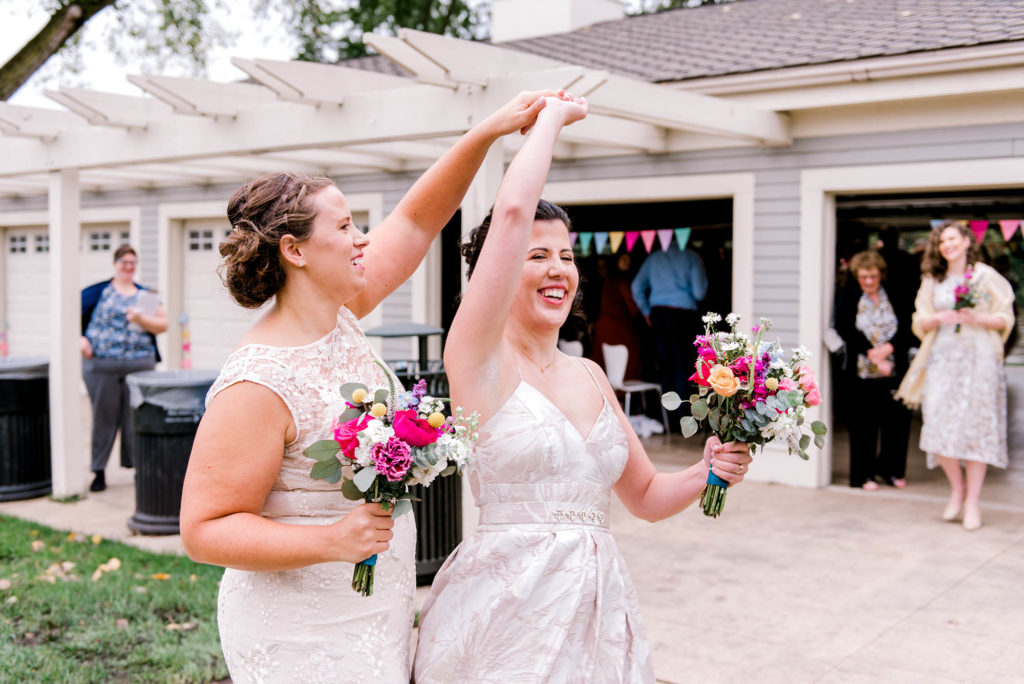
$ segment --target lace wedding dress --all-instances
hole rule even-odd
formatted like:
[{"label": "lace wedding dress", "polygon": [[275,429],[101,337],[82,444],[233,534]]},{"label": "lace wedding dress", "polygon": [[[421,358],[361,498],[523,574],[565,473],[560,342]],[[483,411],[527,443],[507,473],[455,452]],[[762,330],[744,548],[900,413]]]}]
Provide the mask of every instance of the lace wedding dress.
[{"label": "lace wedding dress", "polygon": [[589,434],[584,437],[543,393],[522,380],[504,406],[483,425],[468,478],[480,512],[480,527],[460,545],[438,573],[421,614],[415,673],[416,682],[654,682],[654,673],[635,594],[625,563],[610,534],[608,515],[611,488],[623,472],[628,458],[628,438],[607,400]]},{"label": "lace wedding dress", "polygon": [[[324,563],[290,571],[260,572],[226,569],[219,589],[218,616],[221,644],[233,682],[409,682],[410,665],[409,649],[414,612],[415,570],[415,525],[412,514],[398,518],[389,550],[378,557],[373,596],[364,597],[351,590],[352,563]],[[387,380],[353,314],[342,306],[335,329],[316,342],[299,347],[283,348],[252,344],[239,348],[228,359],[206,399],[243,380],[263,385],[275,392],[289,409],[297,429],[297,439],[285,446],[281,471],[263,507],[262,516],[293,525],[325,525],[336,521],[358,504],[344,498],[338,485],[309,477],[313,462],[301,452],[315,441],[331,438],[331,422],[345,407],[339,388],[345,382],[361,382],[373,387],[387,387]],[[245,468],[244,454],[236,454],[238,468]]]}]

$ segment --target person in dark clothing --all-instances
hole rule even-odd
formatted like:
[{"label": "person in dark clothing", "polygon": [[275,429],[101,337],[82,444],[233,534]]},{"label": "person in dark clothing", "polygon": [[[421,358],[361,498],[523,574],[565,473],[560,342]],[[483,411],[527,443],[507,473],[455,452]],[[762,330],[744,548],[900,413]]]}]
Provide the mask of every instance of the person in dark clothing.
[{"label": "person in dark clothing", "polygon": [[851,395],[845,420],[850,434],[850,486],[872,491],[878,488],[876,477],[895,487],[905,488],[906,453],[909,439],[910,413],[893,395],[908,367],[908,351],[915,340],[911,327],[914,294],[885,288],[887,264],[878,252],[866,251],[855,254],[850,263],[850,272],[860,287],[859,297],[848,291],[838,300],[835,319],[836,329],[847,345],[847,386]]}]

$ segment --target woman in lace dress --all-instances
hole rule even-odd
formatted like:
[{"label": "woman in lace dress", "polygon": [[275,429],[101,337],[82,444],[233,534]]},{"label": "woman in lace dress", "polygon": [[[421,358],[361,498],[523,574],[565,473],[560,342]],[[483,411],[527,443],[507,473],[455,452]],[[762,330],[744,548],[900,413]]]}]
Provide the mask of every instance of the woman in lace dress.
[{"label": "woman in lace dress", "polygon": [[[951,522],[961,517],[964,528],[972,531],[981,527],[980,496],[988,465],[1005,468],[1008,462],[1006,422],[1006,380],[1003,365],[1003,344],[1014,324],[1012,287],[1000,274],[980,261],[980,251],[969,228],[957,222],[945,222],[932,230],[922,265],[923,280],[916,301],[912,327],[923,342],[897,394],[911,406],[921,405],[923,421],[919,447],[927,454],[928,468],[941,466],[951,485],[950,499],[941,517]],[[966,284],[977,293],[975,306],[954,310],[957,286]]]},{"label": "woman in lace dress", "polygon": [[[432,241],[458,207],[490,145],[504,134],[529,128],[544,105],[544,92],[524,93],[471,129],[415,183],[392,213],[366,237],[353,224],[346,198],[330,179],[270,173],[237,189],[227,208],[233,231],[220,247],[226,284],[239,305],[255,308],[272,299],[273,303],[231,354],[209,394],[206,413],[198,429],[185,482],[181,514],[182,541],[192,559],[227,567],[220,587],[218,619],[225,659],[234,682],[407,682],[410,674],[409,648],[413,619],[415,529],[412,515],[393,520],[380,506],[346,501],[337,486],[309,477],[313,463],[302,454],[311,443],[331,437],[331,421],[343,410],[339,387],[350,380],[383,387],[387,380],[357,322],[414,272]],[[353,564],[379,553],[374,595],[365,598],[350,589]]]},{"label": "woman in lace dress", "polygon": [[586,116],[587,103],[570,99],[550,102],[538,117],[535,128],[507,170],[493,210],[462,251],[469,261],[470,281],[446,342],[445,361],[455,403],[480,412],[482,424],[468,480],[480,511],[480,526],[455,551],[436,577],[421,615],[415,670],[417,682],[654,682],[653,668],[628,570],[608,530],[609,493],[613,490],[633,514],[652,521],[671,516],[697,500],[713,454],[715,472],[732,483],[740,482],[751,458],[743,445],[722,445],[711,439],[701,462],[677,473],[658,473],[648,459],[600,367],[590,361],[562,354],[557,347],[558,333],[576,297],[579,278],[569,238],[568,218],[563,210],[539,199],[560,128]]}]

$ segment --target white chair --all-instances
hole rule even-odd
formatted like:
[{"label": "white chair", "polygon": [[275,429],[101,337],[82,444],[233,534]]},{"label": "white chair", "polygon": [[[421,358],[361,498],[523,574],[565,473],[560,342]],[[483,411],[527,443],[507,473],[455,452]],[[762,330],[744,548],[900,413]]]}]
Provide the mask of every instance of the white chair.
[{"label": "white chair", "polygon": [[657,398],[661,411],[665,434],[669,435],[669,426],[667,413],[661,402],[662,389],[661,384],[637,380],[628,380],[624,379],[629,353],[628,347],[624,345],[616,345],[602,344],[606,374],[611,385],[616,391],[624,392],[625,398],[625,413],[629,418],[631,398],[632,393],[645,393],[651,391],[657,392]]},{"label": "white chair", "polygon": [[559,339],[557,344],[560,351],[569,356],[582,357],[584,351],[582,342]]}]

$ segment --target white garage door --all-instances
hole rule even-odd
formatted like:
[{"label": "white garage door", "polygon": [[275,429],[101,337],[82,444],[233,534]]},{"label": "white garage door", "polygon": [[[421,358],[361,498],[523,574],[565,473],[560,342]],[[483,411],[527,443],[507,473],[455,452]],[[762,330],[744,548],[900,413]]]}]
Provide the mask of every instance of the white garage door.
[{"label": "white garage door", "polygon": [[[188,319],[192,367],[198,369],[219,369],[244,334],[267,307],[256,310],[246,309],[235,303],[224,286],[216,270],[222,261],[217,247],[231,229],[225,219],[191,219],[184,222],[183,257],[183,307]],[[365,230],[369,221],[368,212],[353,212],[354,223]]]},{"label": "white garage door", "polygon": [[[49,315],[49,238],[46,226],[9,227],[4,231],[6,314],[8,353],[12,356],[45,354],[48,347]],[[112,277],[113,271],[112,255],[117,246],[127,241],[130,234],[127,224],[86,224],[83,228],[80,268],[80,287]]]}]

